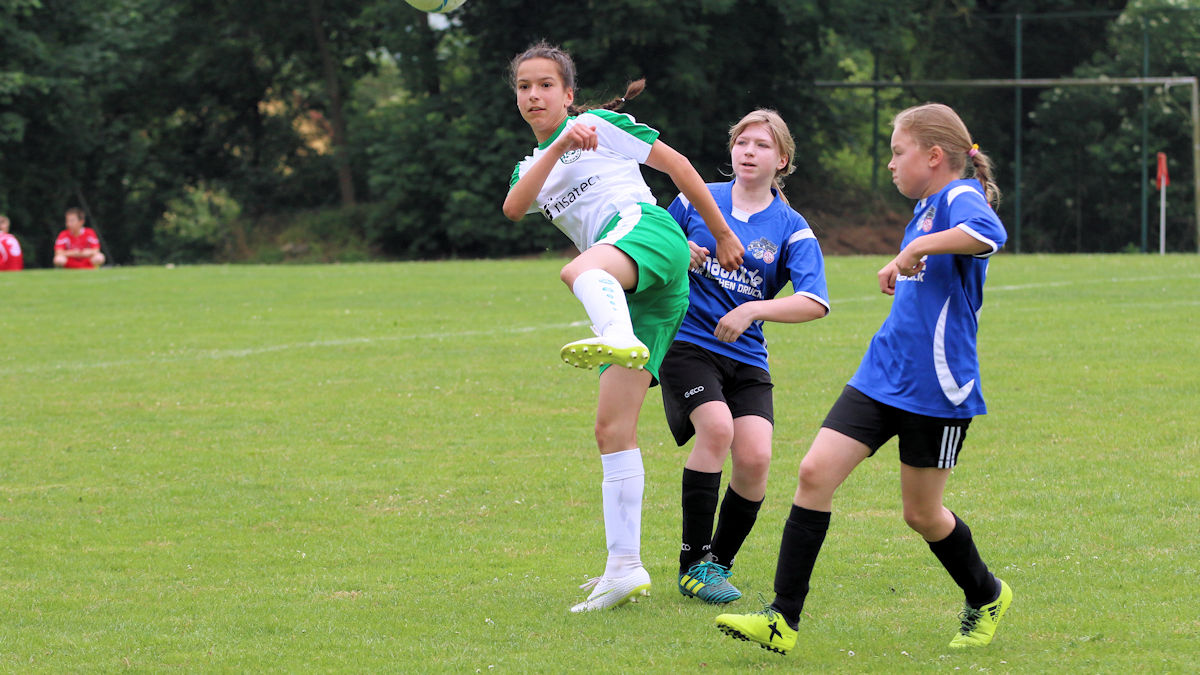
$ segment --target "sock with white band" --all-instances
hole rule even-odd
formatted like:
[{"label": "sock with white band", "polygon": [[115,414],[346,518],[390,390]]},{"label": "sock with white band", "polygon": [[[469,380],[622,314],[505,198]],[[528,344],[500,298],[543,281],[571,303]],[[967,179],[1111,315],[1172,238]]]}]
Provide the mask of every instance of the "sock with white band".
[{"label": "sock with white band", "polygon": [[604,269],[589,269],[579,275],[572,286],[572,291],[583,305],[593,325],[593,329],[598,336],[633,336],[633,329],[625,293],[617,279]]},{"label": "sock with white band", "polygon": [[640,551],[641,508],[644,490],[644,471],[640,449],[633,449],[601,456],[604,476],[602,486],[603,506],[608,556],[604,577],[612,578],[626,576],[641,566]]}]

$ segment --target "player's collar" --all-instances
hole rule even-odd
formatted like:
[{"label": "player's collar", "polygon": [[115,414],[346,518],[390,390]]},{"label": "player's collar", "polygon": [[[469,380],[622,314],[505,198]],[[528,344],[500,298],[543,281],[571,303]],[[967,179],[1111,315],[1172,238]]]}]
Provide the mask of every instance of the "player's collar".
[{"label": "player's collar", "polygon": [[561,134],[567,124],[577,118],[574,116],[567,116],[548,139],[538,145],[538,150],[544,150]]}]

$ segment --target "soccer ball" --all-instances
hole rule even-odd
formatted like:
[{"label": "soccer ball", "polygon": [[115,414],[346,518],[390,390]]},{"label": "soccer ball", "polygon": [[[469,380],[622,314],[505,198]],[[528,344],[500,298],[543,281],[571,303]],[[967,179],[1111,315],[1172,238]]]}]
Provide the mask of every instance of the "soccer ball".
[{"label": "soccer ball", "polygon": [[466,0],[405,0],[408,4],[422,11],[434,13],[446,13],[456,9],[465,3]]}]

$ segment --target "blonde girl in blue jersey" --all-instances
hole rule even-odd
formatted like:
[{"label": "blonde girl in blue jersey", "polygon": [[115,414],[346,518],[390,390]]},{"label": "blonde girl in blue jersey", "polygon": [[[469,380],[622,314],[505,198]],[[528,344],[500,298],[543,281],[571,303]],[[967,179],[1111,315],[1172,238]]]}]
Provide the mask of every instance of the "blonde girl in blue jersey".
[{"label": "blonde girl in blue jersey", "polygon": [[[730,127],[728,147],[733,180],[707,185],[727,221],[747,248],[742,267],[734,274],[723,273],[710,254],[711,240],[704,221],[683,195],[667,207],[688,236],[693,260],[688,313],[661,367],[661,389],[666,417],[677,443],[682,447],[694,434],[695,442],[685,464],[681,482],[682,540],[680,549],[678,587],[681,594],[715,604],[736,601],[742,594],[729,580],[736,555],[754,525],[765,494],[772,451],[774,405],[763,322],[800,323],[822,318],[829,312],[823,257],[817,239],[805,219],[789,205],[782,189],[783,178],[794,171],[795,142],[784,120],[774,110],[756,109]],[[718,497],[723,466],[731,456],[731,471],[723,500]],[[789,283],[795,292],[784,297],[776,297]]]},{"label": "blonde girl in blue jersey", "polygon": [[703,211],[716,239],[721,267],[732,270],[741,265],[743,247],[726,223],[688,159],[657,139],[658,132],[613,109],[642,91],[643,81],[631,83],[623,97],[591,111],[575,107],[575,65],[565,50],[540,42],[513,58],[510,71],[520,113],[533,131],[539,146],[515,167],[502,211],[513,222],[532,212],[540,212],[573,241],[582,253],[561,269],[560,278],[582,303],[597,336],[566,344],[559,352],[564,362],[583,368],[601,367],[595,433],[603,468],[602,496],[608,557],[604,573],[581,586],[591,591],[587,599],[571,608],[574,613],[616,607],[648,592],[651,582],[640,558],[640,528],[644,473],[636,432],[640,408],[687,308],[689,249],[680,229],[665,210],[657,206],[639,171],[640,163],[664,172]]},{"label": "blonde girl in blue jersey", "polygon": [[[1007,235],[991,207],[999,196],[988,157],[973,144],[967,128],[951,107],[930,103],[901,111],[893,121],[891,172],[899,192],[918,201],[902,242],[902,251],[876,274],[881,291],[894,297],[890,314],[873,338],[859,368],[833,406],[800,466],[798,484],[781,543],[774,584],[775,599],[760,612],[745,615],[723,614],[715,620],[722,632],[783,654],[794,646],[813,568],[829,527],[834,493],[856,467],[892,437],[899,436],[900,478],[904,520],[920,535],[966,597],[959,629],[948,646],[955,649],[987,646],[1012,599],[1012,590],[987,569],[966,523],[943,505],[944,490],[973,416],[986,412],[979,384],[979,369],[975,341],[988,258],[1004,244]],[[963,178],[969,163],[974,177]]]}]

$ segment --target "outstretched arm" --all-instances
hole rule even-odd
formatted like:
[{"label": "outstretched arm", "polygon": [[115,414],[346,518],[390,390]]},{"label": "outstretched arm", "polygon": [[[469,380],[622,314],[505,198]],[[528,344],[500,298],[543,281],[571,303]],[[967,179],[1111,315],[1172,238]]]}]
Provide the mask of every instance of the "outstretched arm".
[{"label": "outstretched arm", "polygon": [[656,140],[652,146],[645,164],[668,175],[680,191],[690,202],[702,218],[717,242],[717,256],[723,269],[732,272],[741,266],[744,248],[741,242],[729,227],[704,182],[688,159],[664,143]]},{"label": "outstretched arm", "polygon": [[801,323],[824,317],[828,312],[828,307],[810,297],[798,294],[794,294],[787,297],[745,302],[735,307],[719,320],[713,335],[723,342],[735,342],[754,321],[767,321],[783,323]]}]

